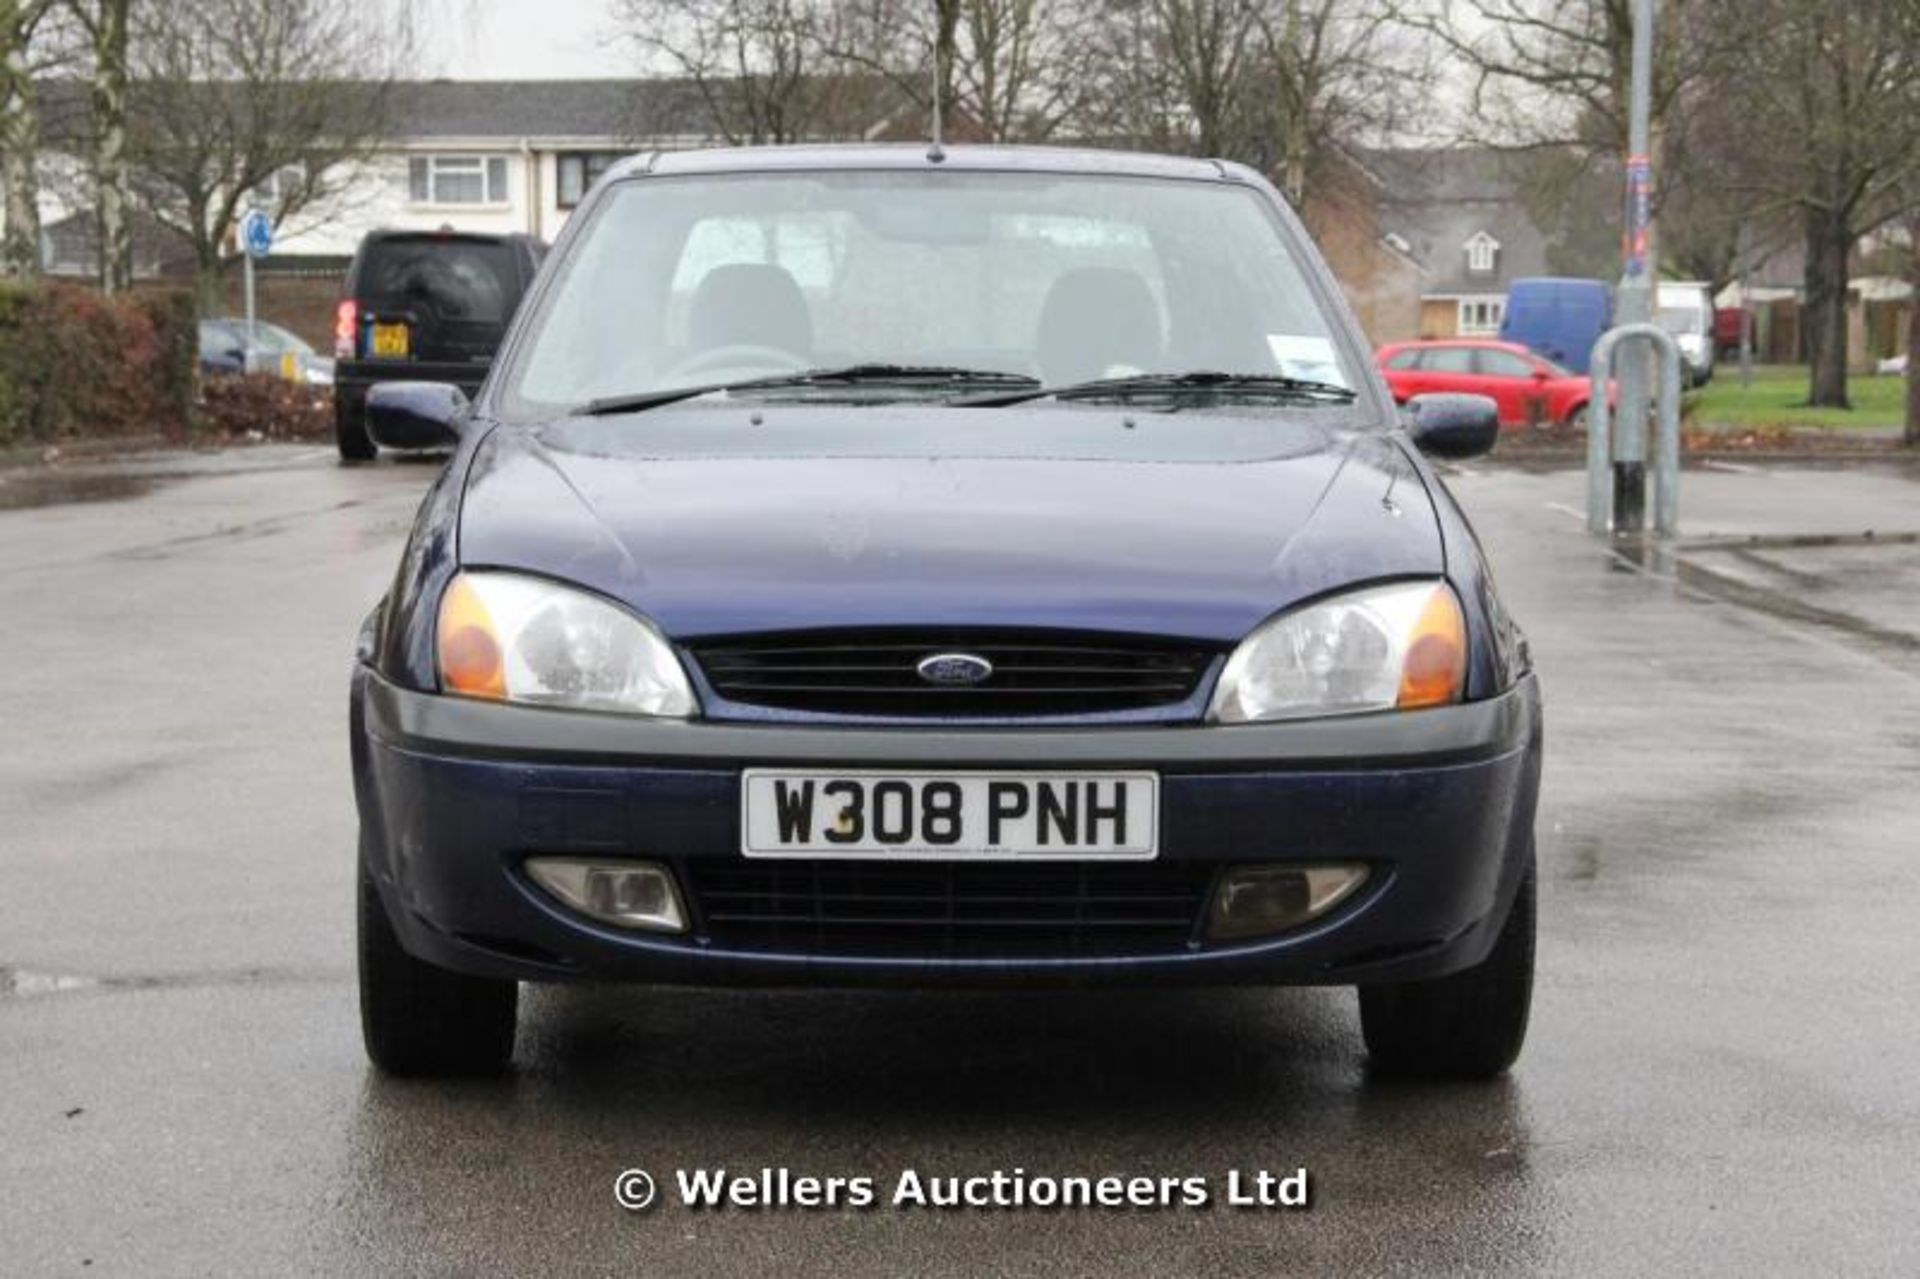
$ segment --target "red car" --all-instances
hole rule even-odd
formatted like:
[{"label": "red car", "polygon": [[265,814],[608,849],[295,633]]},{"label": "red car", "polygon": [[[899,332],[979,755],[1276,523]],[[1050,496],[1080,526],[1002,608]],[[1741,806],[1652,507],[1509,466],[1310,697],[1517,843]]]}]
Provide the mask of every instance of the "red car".
[{"label": "red car", "polygon": [[1415,395],[1441,392],[1481,394],[1496,400],[1503,428],[1554,424],[1585,428],[1591,383],[1520,345],[1492,340],[1451,339],[1390,344],[1377,351],[1376,361],[1397,403],[1404,403]]}]

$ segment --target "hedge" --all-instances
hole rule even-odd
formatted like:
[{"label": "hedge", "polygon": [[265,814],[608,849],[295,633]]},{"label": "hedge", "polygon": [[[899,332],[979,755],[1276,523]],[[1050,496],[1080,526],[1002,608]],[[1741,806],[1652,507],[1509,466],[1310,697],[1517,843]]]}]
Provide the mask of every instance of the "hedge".
[{"label": "hedge", "polygon": [[331,439],[333,429],[332,397],[328,389],[288,381],[276,374],[254,373],[208,378],[203,383],[196,424],[202,438],[223,441],[275,441]]},{"label": "hedge", "polygon": [[0,446],[45,443],[84,437],[105,438],[160,434],[176,438],[186,435],[193,406],[198,344],[194,307],[188,294],[172,290],[106,298],[90,288],[62,283],[26,284],[0,283]]}]

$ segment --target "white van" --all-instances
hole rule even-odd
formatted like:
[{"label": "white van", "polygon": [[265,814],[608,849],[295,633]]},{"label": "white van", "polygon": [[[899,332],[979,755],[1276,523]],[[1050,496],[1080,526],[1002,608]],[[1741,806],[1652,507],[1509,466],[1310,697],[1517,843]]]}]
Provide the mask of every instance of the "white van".
[{"label": "white van", "polygon": [[1711,380],[1715,361],[1714,324],[1714,305],[1710,286],[1703,282],[1661,282],[1657,285],[1656,308],[1658,321],[1676,340],[1682,354],[1688,384],[1697,387]]}]

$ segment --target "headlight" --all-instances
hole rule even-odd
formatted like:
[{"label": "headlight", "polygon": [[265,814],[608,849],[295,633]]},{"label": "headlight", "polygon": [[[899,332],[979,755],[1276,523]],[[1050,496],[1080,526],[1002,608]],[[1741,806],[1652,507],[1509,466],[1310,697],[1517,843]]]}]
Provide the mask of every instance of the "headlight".
[{"label": "headlight", "polygon": [[697,709],[687,678],[670,645],[649,623],[603,598],[535,577],[495,572],[464,572],[454,576],[442,598],[437,621],[436,650],[441,687],[446,692],[471,697],[576,709],[672,717],[690,717]]},{"label": "headlight", "polygon": [[1210,718],[1223,724],[1437,706],[1459,701],[1464,685],[1467,649],[1463,616],[1452,589],[1442,581],[1418,581],[1368,588],[1313,603],[1278,616],[1254,631],[1229,658],[1214,697]]}]

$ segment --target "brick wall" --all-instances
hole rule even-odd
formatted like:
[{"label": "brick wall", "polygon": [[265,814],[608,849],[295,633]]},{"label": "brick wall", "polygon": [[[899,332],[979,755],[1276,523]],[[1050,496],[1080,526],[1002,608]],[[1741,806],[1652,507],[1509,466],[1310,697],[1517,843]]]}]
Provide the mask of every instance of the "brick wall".
[{"label": "brick wall", "polygon": [[1376,211],[1368,191],[1361,194],[1346,191],[1324,202],[1310,200],[1302,215],[1309,231],[1338,281],[1368,340],[1376,346],[1419,336],[1421,274],[1417,265],[1382,244]]}]

